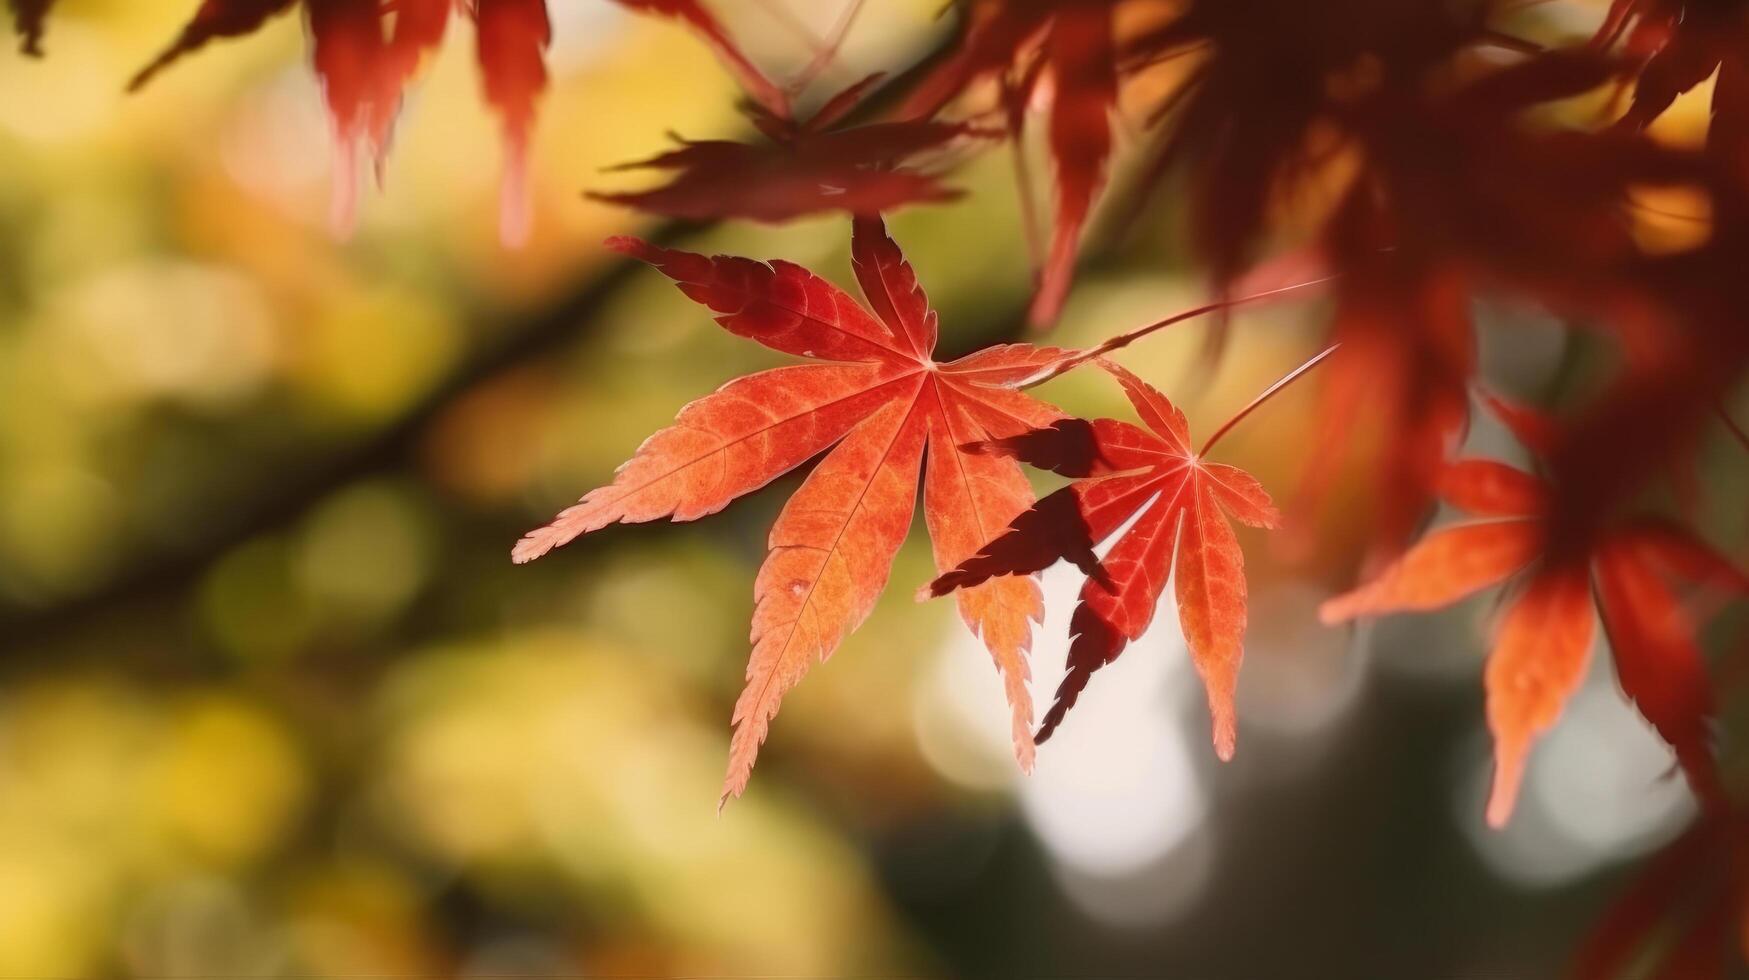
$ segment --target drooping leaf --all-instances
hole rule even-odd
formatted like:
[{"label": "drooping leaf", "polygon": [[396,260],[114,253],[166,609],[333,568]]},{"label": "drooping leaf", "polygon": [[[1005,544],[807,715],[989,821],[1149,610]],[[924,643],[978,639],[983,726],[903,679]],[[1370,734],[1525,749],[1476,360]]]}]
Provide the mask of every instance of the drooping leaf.
[{"label": "drooping leaf", "polygon": [[[652,435],[612,480],[518,543],[512,557],[522,563],[609,523],[694,519],[718,510],[824,450],[828,453],[784,507],[771,533],[769,553],[759,573],[746,688],[737,703],[724,799],[740,795],[784,694],[862,622],[885,585],[892,561],[909,528],[922,466],[924,509],[938,569],[953,568],[1031,504],[1033,495],[1015,462],[963,451],[962,444],[1004,438],[1061,419],[1061,413],[1014,388],[1068,353],[1024,344],[990,348],[949,363],[935,363],[936,319],[911,269],[876,217],[856,220],[852,260],[867,308],[831,283],[793,264],[691,254],[618,238],[611,245],[656,267],[714,313],[723,328],[780,351],[824,362],[775,369],[738,379],[683,409],[675,425]],[[961,595],[960,615],[987,646],[1002,674],[1012,708],[1017,757],[1029,766],[1031,710],[1025,657],[1042,601],[1035,582],[1022,578],[984,584]]]},{"label": "drooping leaf", "polygon": [[1047,325],[1056,321],[1068,293],[1084,227],[1104,181],[1112,146],[1110,115],[1117,101],[1117,69],[1111,10],[1097,3],[1065,6],[1053,20],[1046,48],[1055,87],[1048,134],[1055,175],[1056,206],[1050,247],[1030,316],[1035,325]]},{"label": "drooping leaf", "polygon": [[[334,130],[335,158],[333,220],[338,230],[346,232],[354,221],[360,157],[371,159],[380,177],[405,88],[427,54],[441,43],[454,0],[204,0],[176,40],[132,78],[130,89],[139,89],[165,68],[213,40],[251,34],[276,15],[298,6],[303,10],[309,27],[312,61],[322,86]],[[529,232],[525,158],[537,100],[547,82],[544,53],[551,36],[545,0],[473,0],[463,6],[473,17],[486,98],[500,116],[505,134],[505,175],[502,192],[501,237],[509,244],[521,243]]]},{"label": "drooping leaf", "polygon": [[545,0],[475,0],[477,57],[483,73],[486,99],[498,113],[503,130],[504,150],[504,175],[501,186],[500,233],[506,244],[519,245],[526,241],[530,228],[528,177],[528,149],[538,98],[548,84],[544,55],[552,37]]},{"label": "drooping leaf", "polygon": [[447,21],[449,5],[441,0],[401,0],[396,4],[393,31],[389,34],[383,11],[373,3],[360,3],[355,0],[305,0],[312,41],[312,61],[323,88],[334,130],[335,154],[333,225],[342,232],[349,231],[355,222],[359,169],[365,157],[373,163],[380,181],[404,89],[426,52],[440,44]]},{"label": "drooping leaf", "polygon": [[1494,739],[1496,766],[1485,818],[1492,827],[1504,827],[1512,812],[1533,741],[1554,725],[1568,699],[1582,683],[1595,629],[1589,584],[1583,568],[1560,567],[1537,573],[1502,614],[1485,672],[1488,726]]},{"label": "drooping leaf", "polygon": [[[1709,732],[1714,705],[1690,610],[1670,587],[1677,582],[1721,595],[1749,596],[1749,577],[1692,534],[1668,524],[1643,518],[1619,521],[1598,530],[1582,551],[1551,550],[1549,515],[1563,498],[1540,478],[1493,461],[1467,460],[1450,465],[1438,483],[1446,502],[1488,520],[1434,530],[1371,581],[1322,605],[1320,616],[1328,623],[1393,612],[1436,609],[1507,580],[1511,596],[1501,616],[1486,673],[1489,726],[1495,738],[1497,765],[1487,816],[1490,823],[1501,827],[1510,816],[1531,743],[1555,722],[1564,704],[1582,680],[1596,619],[1601,616],[1622,689],[1672,750],[1698,796],[1711,807],[1722,803]],[[1548,423],[1520,407],[1507,416],[1512,427],[1539,441],[1548,434]]]},{"label": "drooping leaf", "polygon": [[[1092,676],[1147,630],[1169,577],[1175,582],[1180,623],[1194,663],[1207,689],[1216,753],[1225,760],[1233,754],[1236,736],[1234,698],[1246,618],[1246,590],[1242,555],[1228,518],[1257,527],[1276,527],[1280,518],[1258,481],[1238,468],[1208,461],[1191,448],[1187,421],[1162,393],[1113,362],[1101,362],[1117,379],[1147,428],[1115,420],[1065,420],[1012,437],[971,445],[974,453],[1012,457],[1078,480],[1015,517],[1004,532],[927,587],[927,594],[940,595],[1032,573],[1066,558],[1089,574],[1070,624],[1069,670],[1035,739],[1042,743],[1058,727]],[[1093,550],[1133,517],[1135,521],[1100,561]]]},{"label": "drooping leaf", "polygon": [[[1048,141],[1055,174],[1055,215],[1050,246],[1030,315],[1035,326],[1048,326],[1056,320],[1071,283],[1083,228],[1104,181],[1112,146],[1110,115],[1117,102],[1119,62],[1114,23],[1115,0],[985,0],[968,4],[964,32],[952,55],[919,84],[908,101],[904,115],[930,115],[978,81],[1006,75],[1010,106],[1025,107],[1036,86],[1049,79],[1051,95]],[[1013,112],[1010,137],[1019,140],[1026,113]]]}]

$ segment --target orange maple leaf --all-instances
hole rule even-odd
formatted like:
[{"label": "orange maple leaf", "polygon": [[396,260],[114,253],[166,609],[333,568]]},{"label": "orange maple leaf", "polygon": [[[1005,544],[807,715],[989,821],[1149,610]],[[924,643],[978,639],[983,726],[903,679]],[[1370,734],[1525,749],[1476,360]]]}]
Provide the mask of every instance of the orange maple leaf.
[{"label": "orange maple leaf", "polygon": [[[782,510],[769,536],[770,550],[757,577],[747,684],[734,709],[735,727],[722,801],[741,794],[783,695],[866,618],[886,583],[893,559],[911,524],[921,466],[924,509],[938,570],[953,568],[1034,501],[1030,486],[1015,461],[959,449],[966,443],[1008,436],[1058,420],[1063,413],[1015,389],[1069,355],[1063,350],[1025,345],[994,346],[945,364],[933,360],[938,321],[910,267],[877,218],[858,218],[853,229],[852,264],[869,309],[827,281],[796,265],[668,250],[631,238],[612,239],[609,246],[648,262],[673,279],[688,296],[715,311],[722,327],[780,351],[828,362],[779,368],[743,377],[682,409],[675,425],[651,436],[612,480],[518,543],[512,557],[522,563],[610,523],[699,519],[830,448]],[[1031,703],[1027,688],[1031,622],[1043,618],[1037,582],[1020,576],[966,591],[959,600],[960,616],[986,643],[1003,677],[1012,712],[1014,746],[1022,768],[1032,764]]]}]

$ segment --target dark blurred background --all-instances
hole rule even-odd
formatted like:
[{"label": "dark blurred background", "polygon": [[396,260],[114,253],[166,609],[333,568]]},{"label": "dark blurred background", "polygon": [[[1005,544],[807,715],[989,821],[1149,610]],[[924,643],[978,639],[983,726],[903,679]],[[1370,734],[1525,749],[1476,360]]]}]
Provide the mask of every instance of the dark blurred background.
[{"label": "dark blurred background", "polygon": [[[698,250],[787,258],[848,283],[846,220],[682,230],[581,199],[580,188],[636,188],[641,178],[601,170],[664,148],[666,134],[741,136],[732,83],[684,30],[583,0],[555,4],[554,78],[534,148],[534,239],[520,252],[496,244],[496,126],[480,103],[470,44],[454,36],[410,97],[380,193],[367,194],[350,241],[327,231],[328,129],[294,16],[247,40],[216,44],[132,97],[122,85],[189,14],[189,0],[67,0],[43,61],[0,52],[0,976],[987,975],[1478,977],[1553,976],[1636,862],[1681,831],[1694,807],[1665,750],[1616,690],[1606,656],[1534,758],[1517,818],[1501,833],[1481,823],[1489,764],[1479,681],[1490,601],[1354,632],[1318,627],[1316,602],[1351,582],[1368,502],[1353,495],[1295,543],[1245,535],[1253,598],[1237,759],[1220,765],[1174,616],[1100,676],[1029,778],[1015,772],[997,675],[947,604],[911,601],[933,569],[920,536],[901,553],[888,594],[863,629],[788,698],[746,798],[715,814],[758,562],[793,475],[697,524],[611,528],[527,568],[508,562],[515,538],[597,483],[687,401],[781,356],[726,334],[660,277],[600,248],[605,235],[635,231]],[[957,169],[963,202],[903,213],[891,223],[942,313],[944,350],[1020,338],[1030,279],[1011,159],[995,150]],[[1142,341],[1123,360],[1173,395],[1203,434],[1318,347],[1325,308],[1313,297],[1238,315],[1219,370],[1207,369],[1198,325]],[[1054,343],[1086,344],[1202,301],[1166,202],[1120,236],[1107,219]],[[821,91],[922,58],[942,37],[936,0],[869,3]],[[1505,390],[1544,392],[1575,370],[1561,331],[1524,313],[1483,309],[1485,374]],[[1314,381],[1273,402],[1222,445],[1285,499],[1305,455]],[[1707,449],[1702,529],[1717,541],[1744,541],[1749,468],[1721,436]],[[806,58],[769,2],[721,3],[726,20],[776,75]],[[1044,576],[1051,616],[1036,642],[1034,696],[1045,701],[1061,674],[1074,571]],[[1040,392],[1081,414],[1129,411],[1101,377],[1068,376]],[[1706,85],[1658,124],[1679,141],[1705,123]],[[824,36],[838,5],[790,2],[801,27]],[[1512,443],[1483,421],[1474,451],[1516,460]]]}]

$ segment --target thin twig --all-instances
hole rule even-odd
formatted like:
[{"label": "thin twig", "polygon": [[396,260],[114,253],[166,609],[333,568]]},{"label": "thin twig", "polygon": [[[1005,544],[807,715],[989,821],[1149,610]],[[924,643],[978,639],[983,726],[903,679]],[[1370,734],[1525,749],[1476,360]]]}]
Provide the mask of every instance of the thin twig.
[{"label": "thin twig", "polygon": [[806,46],[817,55],[826,49],[827,42],[818,35],[806,24],[781,0],[758,0],[757,4],[773,21],[790,32]]},{"label": "thin twig", "polygon": [[828,38],[809,64],[803,68],[788,85],[793,94],[804,90],[829,68],[840,52],[848,34],[863,6],[863,0],[850,0],[840,15]]},{"label": "thin twig", "polygon": [[1032,78],[1017,81],[1004,76],[1002,100],[1010,140],[1011,154],[1029,259],[1035,280],[1043,266],[1045,257],[1039,212],[1024,136],[1025,105],[1015,101],[1019,93],[1031,92]]},{"label": "thin twig", "polygon": [[1198,456],[1206,456],[1216,443],[1246,417],[1280,391],[1293,383],[1300,377],[1325,360],[1342,346],[1338,343],[1331,345],[1278,380],[1262,392],[1211,435],[1199,452]]},{"label": "thin twig", "polygon": [[1093,347],[1084,349],[1057,363],[1045,371],[1028,379],[1021,387],[1031,387],[1053,379],[1087,362],[1119,350],[1148,335],[1171,326],[1226,309],[1248,304],[1332,281],[1338,276],[1332,274],[1246,295],[1241,297],[1216,301],[1186,310],[1132,331],[1115,336]]}]

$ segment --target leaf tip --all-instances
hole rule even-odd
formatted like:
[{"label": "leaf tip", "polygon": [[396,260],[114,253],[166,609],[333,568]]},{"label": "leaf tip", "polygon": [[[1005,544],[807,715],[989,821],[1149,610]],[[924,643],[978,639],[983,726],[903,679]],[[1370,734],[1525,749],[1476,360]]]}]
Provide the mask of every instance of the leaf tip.
[{"label": "leaf tip", "polygon": [[1321,623],[1326,626],[1340,625],[1355,618],[1356,610],[1351,594],[1343,594],[1323,601],[1318,608],[1318,617]]},{"label": "leaf tip", "polygon": [[1213,733],[1213,745],[1218,759],[1224,763],[1231,761],[1236,751],[1236,726],[1229,707],[1215,717]]},{"label": "leaf tip", "polygon": [[508,249],[520,249],[527,245],[531,235],[533,221],[527,149],[525,141],[512,139],[507,146],[499,196],[499,233],[501,244]]},{"label": "leaf tip", "polygon": [[1499,754],[1493,783],[1485,813],[1485,820],[1492,830],[1501,830],[1507,825],[1514,809],[1523,772],[1522,753],[1512,753],[1502,750]]},{"label": "leaf tip", "polygon": [[534,561],[549,552],[554,545],[546,527],[525,534],[512,548],[511,557],[514,564],[521,565]]}]

